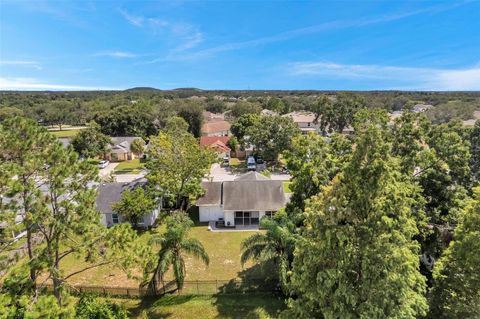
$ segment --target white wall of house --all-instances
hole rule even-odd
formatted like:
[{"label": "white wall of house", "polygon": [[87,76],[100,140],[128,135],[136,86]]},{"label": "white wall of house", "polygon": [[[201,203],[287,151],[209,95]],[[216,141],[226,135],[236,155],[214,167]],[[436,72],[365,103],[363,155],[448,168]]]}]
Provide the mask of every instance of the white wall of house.
[{"label": "white wall of house", "polygon": [[144,227],[148,227],[152,226],[157,218],[159,213],[159,209],[156,209],[151,212],[145,215],[144,216],[142,220],[138,223],[138,225]]},{"label": "white wall of house", "polygon": [[[224,211],[221,206],[199,206],[199,222],[217,221],[221,218],[223,218],[226,226],[235,226],[235,211]],[[254,211],[258,213],[260,221],[265,215],[265,211]]]},{"label": "white wall of house", "polygon": [[[151,212],[145,215],[144,215],[143,219],[139,221],[138,225],[142,227],[149,227],[153,225],[157,218],[162,208],[161,204],[158,207]],[[116,222],[114,222],[113,215],[115,214],[109,213],[105,213],[101,214],[101,221],[103,225],[108,227],[112,226],[116,224]],[[118,223],[122,223],[123,222],[127,220],[121,216],[123,215],[118,214],[116,214],[118,217]]]},{"label": "white wall of house", "polygon": [[223,209],[221,206],[200,206],[199,209],[199,221],[201,222],[216,221],[220,219],[220,218],[224,218],[224,214]]},{"label": "white wall of house", "polygon": [[224,131],[208,132],[210,133],[201,134],[204,136],[218,136],[216,137],[226,136],[230,135],[230,130],[224,130]]},{"label": "white wall of house", "polygon": [[225,225],[228,226],[233,226],[235,225],[234,218],[234,211],[225,211],[224,214]]},{"label": "white wall of house", "polygon": [[296,122],[296,123],[300,129],[310,129],[314,128],[317,132],[320,128],[320,125],[312,122]]},{"label": "white wall of house", "polygon": [[[108,227],[112,226],[116,224],[114,221],[113,216],[115,214],[110,213],[101,214],[105,217],[102,217],[103,224]],[[121,215],[117,214],[116,214],[118,217],[118,223],[119,223],[123,222],[123,218]]]}]

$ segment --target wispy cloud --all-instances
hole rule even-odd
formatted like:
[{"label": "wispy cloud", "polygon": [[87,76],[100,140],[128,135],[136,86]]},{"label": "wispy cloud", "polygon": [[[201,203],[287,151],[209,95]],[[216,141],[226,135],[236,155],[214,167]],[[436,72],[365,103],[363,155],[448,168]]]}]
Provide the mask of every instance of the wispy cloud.
[{"label": "wispy cloud", "polygon": [[141,55],[135,53],[123,51],[101,51],[103,52],[99,52],[92,55],[95,56],[100,56],[118,58],[133,58],[141,56]]},{"label": "wispy cloud", "polygon": [[204,41],[204,36],[202,32],[200,32],[198,28],[188,23],[182,22],[174,22],[164,19],[156,17],[149,17],[141,15],[134,15],[124,10],[120,10],[121,14],[128,23],[139,28],[144,28],[155,34],[167,34],[172,37],[175,41],[179,43],[172,51],[177,52],[187,50],[197,46],[199,44]]},{"label": "wispy cloud", "polygon": [[43,68],[39,63],[35,61],[15,60],[0,60],[0,65],[6,65],[21,66],[34,68],[38,70],[42,70]]},{"label": "wispy cloud", "polygon": [[227,43],[190,53],[170,55],[164,58],[158,58],[157,61],[178,60],[192,60],[210,57],[222,52],[232,51],[250,47],[265,45],[285,41],[299,37],[330,31],[345,29],[350,29],[363,27],[395,21],[422,14],[434,14],[439,12],[446,11],[470,2],[472,1],[459,2],[459,3],[444,5],[440,5],[433,7],[412,11],[395,13],[386,15],[361,19],[339,20],[323,23],[306,27],[289,30],[272,35],[244,41]]},{"label": "wispy cloud", "polygon": [[119,10],[122,16],[131,24],[138,27],[142,26],[144,22],[144,17],[140,16],[136,16],[132,15],[127,12],[123,10]]},{"label": "wispy cloud", "polygon": [[321,79],[343,79],[353,81],[369,80],[374,82],[378,80],[378,84],[392,86],[388,89],[435,90],[447,91],[452,90],[480,90],[480,66],[477,65],[470,68],[456,69],[424,68],[392,66],[349,64],[342,64],[320,61],[322,62],[297,62],[289,64],[287,68],[289,74],[295,76],[304,76],[315,77]]},{"label": "wispy cloud", "polygon": [[86,86],[65,84],[51,83],[37,79],[31,78],[20,78],[22,77],[8,78],[0,77],[0,90],[78,90],[117,90],[118,88],[97,87],[91,86]]}]

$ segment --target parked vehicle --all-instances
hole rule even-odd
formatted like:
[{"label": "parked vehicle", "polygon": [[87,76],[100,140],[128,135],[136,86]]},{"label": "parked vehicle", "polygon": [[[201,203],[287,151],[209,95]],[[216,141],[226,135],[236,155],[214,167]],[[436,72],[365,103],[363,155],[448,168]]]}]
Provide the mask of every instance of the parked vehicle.
[{"label": "parked vehicle", "polygon": [[222,165],[225,167],[228,167],[230,164],[230,158],[227,156],[226,155],[223,159]]},{"label": "parked vehicle", "polygon": [[110,162],[107,160],[102,160],[98,163],[98,167],[101,169],[103,169],[107,167]]},{"label": "parked vehicle", "polygon": [[258,156],[256,160],[256,164],[257,164],[261,165],[265,163],[264,159],[260,156]]},{"label": "parked vehicle", "polygon": [[247,170],[250,171],[255,171],[257,167],[256,166],[256,162],[254,157],[253,156],[249,156],[247,159]]}]

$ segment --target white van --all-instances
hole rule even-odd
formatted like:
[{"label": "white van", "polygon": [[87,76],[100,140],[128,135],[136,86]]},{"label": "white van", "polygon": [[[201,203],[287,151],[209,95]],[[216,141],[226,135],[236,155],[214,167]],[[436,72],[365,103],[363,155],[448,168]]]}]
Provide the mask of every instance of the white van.
[{"label": "white van", "polygon": [[254,157],[253,156],[249,156],[247,159],[247,170],[250,171],[255,171],[256,169],[256,162]]}]

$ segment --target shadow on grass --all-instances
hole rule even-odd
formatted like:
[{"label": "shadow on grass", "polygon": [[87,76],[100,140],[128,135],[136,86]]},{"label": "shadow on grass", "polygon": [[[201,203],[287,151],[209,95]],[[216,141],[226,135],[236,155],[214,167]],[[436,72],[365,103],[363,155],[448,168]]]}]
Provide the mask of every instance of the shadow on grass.
[{"label": "shadow on grass", "polygon": [[214,303],[221,318],[247,318],[258,319],[267,317],[272,318],[276,318],[281,310],[285,309],[284,299],[279,287],[278,278],[274,265],[271,263],[261,263],[237,273],[240,280],[232,280],[220,288],[221,293],[215,295],[216,299]]},{"label": "shadow on grass", "polygon": [[129,309],[131,317],[140,319],[193,318],[255,319],[276,318],[285,307],[284,298],[279,289],[277,275],[271,263],[261,263],[240,272],[237,279],[233,279],[218,287],[220,292],[213,295],[187,295],[167,294],[161,297],[145,297],[137,304]]},{"label": "shadow on grass", "polygon": [[174,294],[170,295],[166,295],[162,297],[146,297],[142,298],[140,303],[134,307],[129,309],[130,316],[133,318],[145,318],[141,316],[146,314],[146,318],[156,319],[157,318],[167,318],[171,316],[172,312],[166,310],[165,307],[179,306],[190,301],[197,297],[192,295],[179,295]]}]

